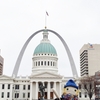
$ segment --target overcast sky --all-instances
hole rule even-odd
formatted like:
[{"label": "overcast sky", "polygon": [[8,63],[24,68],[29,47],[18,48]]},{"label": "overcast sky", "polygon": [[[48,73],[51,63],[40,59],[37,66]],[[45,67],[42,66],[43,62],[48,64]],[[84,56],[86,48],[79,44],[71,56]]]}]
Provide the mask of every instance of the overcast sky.
[{"label": "overcast sky", "polygon": [[[79,51],[83,45],[88,43],[95,44],[100,44],[100,0],[0,0],[0,43],[1,55],[4,59],[4,74],[7,75],[11,76],[18,56],[21,49],[24,44],[29,37],[35,32],[39,30],[44,29],[45,25],[45,17],[46,11],[48,12],[49,16],[47,16],[47,28],[53,30],[61,35],[66,42],[70,50],[74,60],[79,76],[80,74],[80,66]],[[58,56],[58,64],[59,74],[66,76],[72,76],[72,73],[68,57],[65,50],[63,45],[57,36],[56,37],[53,33],[49,33],[49,39],[55,48],[56,48]],[[42,39],[42,34],[38,34],[31,40],[28,46],[25,51],[19,70],[18,75],[26,76],[27,75],[31,75],[32,65],[32,59],[34,51],[34,50],[38,44],[39,44]]]}]

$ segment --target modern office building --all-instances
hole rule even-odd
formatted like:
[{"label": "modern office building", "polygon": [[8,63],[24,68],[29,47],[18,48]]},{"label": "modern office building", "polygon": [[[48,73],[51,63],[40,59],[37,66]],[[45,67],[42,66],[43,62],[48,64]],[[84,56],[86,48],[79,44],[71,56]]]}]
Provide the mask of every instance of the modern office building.
[{"label": "modern office building", "polygon": [[100,44],[84,44],[82,48],[80,50],[80,74],[81,76],[90,75],[88,76],[92,75],[95,75],[95,71],[96,73],[99,69],[100,71]]},{"label": "modern office building", "polygon": [[3,75],[3,68],[4,60],[2,56],[0,54],[0,75]]}]

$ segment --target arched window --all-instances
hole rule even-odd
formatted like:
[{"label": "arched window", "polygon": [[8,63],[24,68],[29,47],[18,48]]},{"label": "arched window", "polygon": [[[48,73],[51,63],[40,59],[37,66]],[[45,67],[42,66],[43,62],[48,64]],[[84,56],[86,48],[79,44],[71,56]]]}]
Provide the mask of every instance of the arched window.
[{"label": "arched window", "polygon": [[44,61],[44,65],[46,66],[46,61]]},{"label": "arched window", "polygon": [[36,61],[36,65],[37,67],[37,63]]},{"label": "arched window", "polygon": [[40,61],[38,61],[38,66],[40,66]]},{"label": "arched window", "polygon": [[52,65],[52,60],[51,62],[51,67]]},{"label": "arched window", "polygon": [[49,65],[49,60],[48,62],[48,67]]},{"label": "arched window", "polygon": [[43,65],[43,61],[41,61],[41,65]]}]

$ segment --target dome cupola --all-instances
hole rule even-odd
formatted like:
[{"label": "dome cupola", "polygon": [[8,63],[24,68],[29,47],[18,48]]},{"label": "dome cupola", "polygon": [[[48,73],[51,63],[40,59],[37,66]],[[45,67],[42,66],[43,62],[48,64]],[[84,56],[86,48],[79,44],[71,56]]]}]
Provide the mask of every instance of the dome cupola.
[{"label": "dome cupola", "polygon": [[56,49],[54,47],[50,42],[48,38],[48,32],[46,28],[43,32],[43,38],[38,46],[35,48],[32,60],[33,60],[32,73],[33,75],[39,73],[43,72],[58,73],[57,61],[58,61]]},{"label": "dome cupola", "polygon": [[48,31],[45,29],[43,33],[43,38],[40,44],[36,47],[34,51],[34,55],[38,54],[42,54],[40,53],[45,54],[43,53],[47,54],[50,54],[57,55],[56,49],[54,47],[50,42],[48,38]]}]

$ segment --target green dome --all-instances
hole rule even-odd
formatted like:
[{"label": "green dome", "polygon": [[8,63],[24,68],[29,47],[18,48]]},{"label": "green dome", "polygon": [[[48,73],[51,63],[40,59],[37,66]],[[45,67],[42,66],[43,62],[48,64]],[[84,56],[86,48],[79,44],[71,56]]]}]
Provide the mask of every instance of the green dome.
[{"label": "green dome", "polygon": [[40,43],[36,48],[34,51],[34,54],[46,53],[53,54],[57,55],[56,49],[54,47],[51,43]]}]

